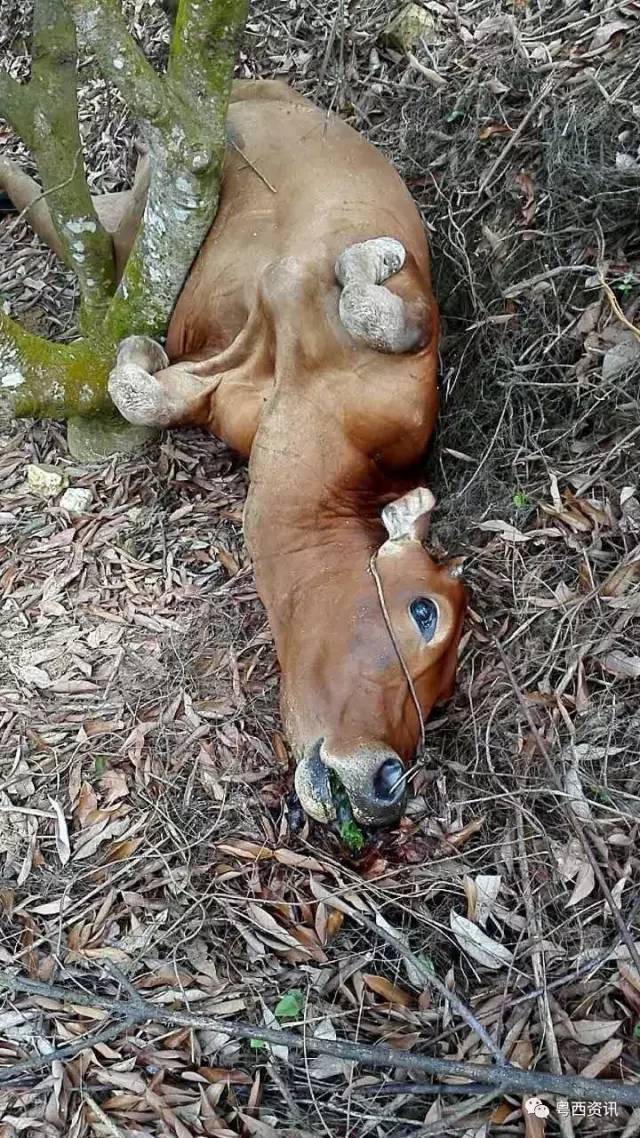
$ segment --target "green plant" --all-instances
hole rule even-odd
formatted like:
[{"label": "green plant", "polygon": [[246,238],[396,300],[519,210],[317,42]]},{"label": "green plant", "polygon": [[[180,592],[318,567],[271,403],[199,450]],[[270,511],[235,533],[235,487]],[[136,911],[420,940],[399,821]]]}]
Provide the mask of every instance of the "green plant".
[{"label": "green plant", "polygon": [[278,1019],[289,1018],[298,1018],[304,1006],[305,1000],[304,993],[298,989],[292,989],[280,998],[274,1010],[274,1014]]}]

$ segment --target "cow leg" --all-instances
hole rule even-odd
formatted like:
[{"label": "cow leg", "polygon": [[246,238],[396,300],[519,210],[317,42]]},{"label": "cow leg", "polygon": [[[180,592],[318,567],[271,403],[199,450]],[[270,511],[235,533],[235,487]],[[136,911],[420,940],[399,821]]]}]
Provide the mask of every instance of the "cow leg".
[{"label": "cow leg", "polygon": [[126,420],[134,424],[167,428],[185,425],[199,426],[207,430],[245,457],[249,456],[261,414],[272,388],[272,378],[259,367],[256,355],[237,364],[234,345],[212,360],[171,364],[163,348],[146,336],[130,336],[120,346],[115,366],[109,376],[108,389],[113,402]]},{"label": "cow leg", "polygon": [[339,302],[339,313],[343,325],[354,339],[378,351],[397,354],[417,350],[425,346],[428,339],[428,308],[426,297],[417,290],[414,298],[408,300],[384,287],[384,281],[401,271],[405,265],[406,254],[403,245],[395,238],[381,237],[351,245],[339,257],[335,266],[336,278],[342,286]]},{"label": "cow leg", "polygon": [[25,212],[28,221],[34,231],[61,260],[65,262],[65,251],[53,222],[42,188],[14,162],[9,159],[1,159],[0,164],[0,189],[4,190],[18,212]]},{"label": "cow leg", "polygon": [[186,364],[169,365],[169,359],[161,346],[147,336],[130,336],[120,344],[115,366],[109,375],[108,390],[113,401],[124,418],[133,424],[165,428],[199,422],[203,403],[220,381],[220,376],[205,382],[192,376]]}]

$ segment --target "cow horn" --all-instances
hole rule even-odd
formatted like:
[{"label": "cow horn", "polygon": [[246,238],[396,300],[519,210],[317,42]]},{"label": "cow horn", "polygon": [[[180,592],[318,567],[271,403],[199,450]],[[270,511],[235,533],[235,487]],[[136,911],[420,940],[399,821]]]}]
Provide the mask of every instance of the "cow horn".
[{"label": "cow horn", "polygon": [[453,579],[459,580],[464,578],[465,567],[468,559],[464,555],[451,560],[448,564],[448,575]]},{"label": "cow horn", "polygon": [[410,305],[404,299],[383,286],[382,282],[402,269],[406,256],[404,246],[394,238],[382,237],[351,245],[336,260],[335,272],[338,281],[343,286],[339,301],[339,313],[342,324],[352,337],[377,351],[395,354],[416,350],[425,342],[425,317],[424,304]]},{"label": "cow horn", "polygon": [[432,511],[436,501],[430,490],[424,487],[417,487],[406,494],[385,506],[382,512],[382,520],[388,534],[390,541],[400,541],[404,540],[423,541],[427,536]]}]

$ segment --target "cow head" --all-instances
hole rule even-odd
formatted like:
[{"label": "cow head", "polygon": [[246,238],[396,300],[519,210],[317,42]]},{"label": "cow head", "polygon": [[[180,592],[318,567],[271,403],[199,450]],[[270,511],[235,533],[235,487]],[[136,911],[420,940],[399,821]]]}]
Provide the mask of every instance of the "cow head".
[{"label": "cow head", "polygon": [[347,792],[355,818],[365,825],[382,826],[395,822],[402,812],[406,798],[406,769],[422,739],[423,723],[436,703],[450,696],[454,683],[458,648],[467,596],[456,567],[436,564],[423,545],[434,500],[428,489],[418,488],[384,508],[382,519],[389,537],[375,554],[354,549],[348,557],[321,556],[322,564],[312,587],[302,589],[289,616],[287,640],[278,645],[282,669],[282,701],[284,722],[298,758],[295,784],[303,808],[321,822],[336,818],[331,783],[334,774]]}]

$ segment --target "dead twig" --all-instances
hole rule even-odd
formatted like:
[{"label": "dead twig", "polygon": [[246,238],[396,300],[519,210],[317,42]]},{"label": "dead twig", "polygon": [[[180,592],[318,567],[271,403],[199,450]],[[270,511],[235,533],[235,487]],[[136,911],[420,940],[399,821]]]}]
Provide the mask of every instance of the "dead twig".
[{"label": "dead twig", "polygon": [[567,273],[584,273],[593,274],[594,270],[592,266],[581,264],[574,265],[565,265],[557,266],[534,275],[506,289],[503,294],[506,299],[514,299],[529,289],[541,283]]},{"label": "dead twig", "polygon": [[[522,811],[519,803],[516,803],[516,821],[521,878],[528,924],[533,939],[531,957],[534,980],[541,990],[537,1000],[540,1023],[544,1038],[544,1044],[551,1069],[557,1074],[561,1074],[562,1070],[547,990],[544,981],[544,965],[543,956],[539,946],[543,938],[540,925],[540,918],[534,900],[525,840]],[[564,1138],[574,1138],[574,1128],[570,1117],[559,1116],[559,1125]]]},{"label": "dead twig", "polygon": [[486,192],[499,169],[521,136],[529,122],[542,103],[551,92],[555,80],[551,78],[544,86],[524,116],[519,125],[507,141],[487,173],[482,179],[479,186],[479,193]]},{"label": "dead twig", "polygon": [[36,1054],[8,1067],[0,1067],[0,1085],[7,1084],[19,1079],[24,1075],[34,1072],[57,1061],[62,1061],[73,1058],[81,1052],[91,1049],[120,1037],[127,1028],[136,1021],[130,1017],[118,1021],[102,1031],[81,1037],[49,1052],[45,1055]]},{"label": "dead twig", "polygon": [[[569,810],[567,816],[572,829],[580,841],[616,923],[623,941],[628,949],[635,968],[640,972],[640,955],[622,914],[613,897],[600,865],[597,860],[587,833],[587,827],[576,817],[574,812]],[[493,641],[521,709],[525,716],[537,747],[546,764],[551,780],[558,790],[564,795],[564,788],[552,762],[547,746],[534,720],[530,709],[523,696],[512,668],[499,641],[493,636]]]},{"label": "dead twig", "polygon": [[263,183],[273,194],[277,194],[277,189],[272,185],[266,177],[255,165],[233,139],[229,139],[229,143],[234,150],[239,154],[249,167],[259,178]]},{"label": "dead twig", "polygon": [[[426,986],[436,990],[478,1036],[499,1065],[509,1065],[502,1051],[473,1013],[456,994],[452,991],[432,972],[421,961],[400,939],[383,926],[340,900],[334,907],[347,911],[352,918],[395,949],[421,978]],[[324,902],[330,906],[332,902],[329,895]]]},{"label": "dead twig", "polygon": [[436,71],[427,67],[411,52],[407,52],[407,58],[412,67],[425,77],[436,89],[441,89],[447,86],[447,80]]},{"label": "dead twig", "polygon": [[82,1096],[84,1100],[97,1120],[113,1138],[124,1138],[124,1133],[99,1105],[88,1092],[83,1091]]},{"label": "dead twig", "polygon": [[[235,1039],[259,1039],[270,1044],[304,1050],[370,1066],[420,1070],[443,1078],[462,1077],[507,1091],[526,1094],[555,1094],[574,1101],[615,1102],[620,1105],[640,1107],[640,1086],[577,1076],[560,1076],[538,1071],[527,1071],[512,1067],[439,1059],[421,1054],[412,1054],[380,1044],[373,1046],[340,1040],[328,1040],[268,1027],[168,1009],[141,998],[137,1002],[116,1000],[81,990],[29,980],[25,978],[3,974],[0,978],[0,990],[44,997],[66,1003],[103,1009],[121,1020],[120,1026],[147,1021],[165,1025],[215,1031]],[[0,1085],[6,1085],[24,1073],[24,1063],[0,1069]],[[53,1058],[51,1054],[34,1057],[40,1067],[47,1067]]]},{"label": "dead twig", "polygon": [[411,1138],[439,1138],[454,1128],[466,1129],[469,1124],[467,1120],[468,1116],[494,1101],[501,1093],[495,1090],[480,1098],[467,1101],[449,1111],[440,1119],[435,1119],[418,1130],[411,1130]]},{"label": "dead twig", "polygon": [[613,291],[606,281],[602,272],[599,273],[600,284],[606,295],[610,305],[615,315],[621,323],[625,326],[640,340],[640,329],[629,320],[623,312]]}]

